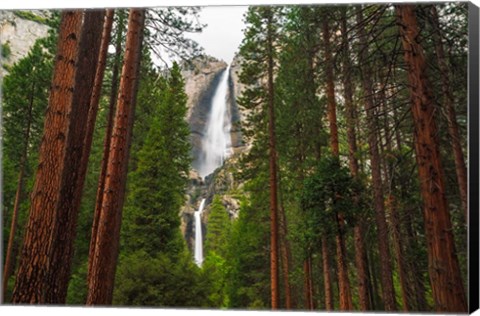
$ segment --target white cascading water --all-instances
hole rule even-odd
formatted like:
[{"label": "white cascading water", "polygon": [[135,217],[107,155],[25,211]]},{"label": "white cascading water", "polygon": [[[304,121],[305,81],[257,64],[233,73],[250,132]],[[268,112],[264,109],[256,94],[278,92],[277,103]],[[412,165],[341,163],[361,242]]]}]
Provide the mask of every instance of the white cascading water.
[{"label": "white cascading water", "polygon": [[202,199],[202,200],[198,209],[199,210],[194,213],[195,221],[195,249],[194,258],[196,263],[200,268],[203,262],[203,242],[202,229],[201,214],[203,210],[205,203],[205,199]]},{"label": "white cascading water", "polygon": [[231,124],[227,108],[228,82],[230,66],[228,66],[221,76],[220,81],[213,98],[209,117],[206,126],[204,135],[202,139],[202,157],[198,172],[203,179],[217,168],[223,164],[225,159],[231,154],[231,138],[230,134]]}]

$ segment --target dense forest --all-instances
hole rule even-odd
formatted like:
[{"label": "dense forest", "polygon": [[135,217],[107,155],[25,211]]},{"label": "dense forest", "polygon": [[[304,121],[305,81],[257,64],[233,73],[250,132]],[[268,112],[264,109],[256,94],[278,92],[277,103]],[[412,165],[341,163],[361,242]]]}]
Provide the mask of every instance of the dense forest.
[{"label": "dense forest", "polygon": [[[227,173],[233,184],[212,194],[202,221],[205,228],[202,262],[195,262],[192,246],[182,229],[181,213],[192,185],[192,155],[184,69],[204,51],[184,34],[203,31],[197,7],[52,11],[38,22],[49,26],[48,36],[37,39],[26,56],[6,68],[2,84],[3,198],[3,303],[13,304],[97,305],[298,310],[468,312],[467,271],[467,118],[468,4],[458,2],[441,4],[318,6],[250,6],[244,17],[244,38],[237,52],[239,95],[233,96],[241,114],[242,149],[223,157],[217,171],[200,181],[219,183]],[[225,196],[233,197],[240,207],[236,217],[226,210]],[[9,57],[8,45],[2,43],[2,58]],[[24,11],[21,15],[34,20],[36,15]],[[192,203],[200,204],[200,195]]]}]

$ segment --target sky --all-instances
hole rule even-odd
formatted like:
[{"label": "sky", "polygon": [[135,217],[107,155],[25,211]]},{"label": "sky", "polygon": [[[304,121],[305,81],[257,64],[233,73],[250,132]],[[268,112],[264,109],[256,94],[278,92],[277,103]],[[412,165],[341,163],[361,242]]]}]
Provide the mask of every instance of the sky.
[{"label": "sky", "polygon": [[206,54],[229,63],[231,62],[243,38],[243,30],[245,26],[243,22],[243,14],[247,11],[247,6],[211,6],[207,7],[203,7],[200,13],[199,20],[202,24],[208,24],[201,33],[190,33],[185,36],[198,42],[205,50]]}]

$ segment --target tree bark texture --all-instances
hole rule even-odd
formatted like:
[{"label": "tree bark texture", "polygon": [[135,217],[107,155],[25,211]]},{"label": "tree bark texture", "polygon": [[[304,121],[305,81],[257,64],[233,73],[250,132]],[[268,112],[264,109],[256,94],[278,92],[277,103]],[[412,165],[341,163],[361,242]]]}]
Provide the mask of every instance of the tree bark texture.
[{"label": "tree bark texture", "polygon": [[114,63],[112,71],[112,75],[107,120],[107,126],[105,134],[103,152],[100,172],[96,195],[96,200],[94,213],[93,217],[91,237],[89,249],[87,281],[90,278],[92,263],[94,256],[98,226],[101,211],[105,181],[110,150],[110,146],[113,127],[114,122],[115,108],[117,98],[119,73],[121,61],[122,41],[123,30],[125,26],[125,18],[123,10],[118,10],[119,21],[117,26],[117,30],[115,42],[115,54]]},{"label": "tree bark texture", "polygon": [[110,305],[113,297],[113,289],[118,252],[119,234],[126,183],[126,178],[129,154],[129,147],[134,117],[135,101],[141,57],[141,51],[145,18],[145,11],[141,9],[130,9],[126,46],[117,102],[117,106],[110,147],[110,151],[103,195],[102,206],[98,223],[98,230],[96,234],[95,244],[88,283],[87,305]]},{"label": "tree bark texture", "polygon": [[443,169],[440,158],[435,119],[435,110],[431,88],[426,72],[426,63],[422,46],[418,41],[419,32],[414,5],[397,5],[395,8],[402,41],[411,97],[411,110],[414,122],[415,138],[415,149],[423,203],[424,215],[431,286],[437,312],[467,312],[467,302],[456,252],[449,211],[445,193],[445,187]]},{"label": "tree bark texture", "polygon": [[340,290],[339,301],[340,310],[348,311],[353,309],[353,305],[348,274],[348,270],[346,260],[346,251],[345,247],[344,234],[341,227],[340,220],[338,220],[338,232],[336,238],[337,269]]},{"label": "tree bark texture", "polygon": [[328,118],[330,129],[330,140],[331,144],[332,152],[334,156],[338,156],[339,154],[338,132],[336,112],[336,106],[334,90],[333,64],[330,44],[330,32],[327,18],[325,15],[322,25],[325,55],[324,57],[325,61],[326,81],[327,108],[328,114]]},{"label": "tree bark texture", "polygon": [[325,307],[327,311],[332,311],[333,309],[333,299],[332,284],[330,274],[330,267],[328,251],[327,240],[325,236],[323,236],[321,241],[323,270],[324,278],[325,303]]},{"label": "tree bark texture", "polygon": [[313,310],[312,298],[311,294],[312,292],[310,288],[311,282],[312,277],[311,272],[309,261],[310,258],[306,258],[303,263],[304,277],[304,289],[305,309],[308,310]]},{"label": "tree bark texture", "polygon": [[78,41],[79,43],[83,11],[63,11],[61,20],[54,72],[44,126],[44,133],[41,145],[35,183],[32,192],[29,218],[26,227],[22,252],[12,299],[12,303],[19,303],[42,304],[46,303],[46,280],[52,272],[51,255],[54,247],[58,241],[56,232],[58,224],[57,219],[58,204],[63,177],[65,153],[67,145],[67,136],[71,119],[70,113],[74,92]]},{"label": "tree bark texture", "polygon": [[90,100],[92,94],[101,39],[101,31],[105,13],[104,10],[85,10],[84,19],[78,52],[77,69],[75,77],[75,89],[73,94],[72,109],[70,113],[71,121],[67,137],[67,144],[64,163],[65,167],[63,174],[56,216],[57,225],[55,245],[51,254],[51,261],[52,269],[47,280],[47,291],[46,302],[52,304],[64,304],[66,300],[75,237],[77,222],[86,170],[86,166],[82,169],[82,162],[84,150],[84,141],[86,132]]}]

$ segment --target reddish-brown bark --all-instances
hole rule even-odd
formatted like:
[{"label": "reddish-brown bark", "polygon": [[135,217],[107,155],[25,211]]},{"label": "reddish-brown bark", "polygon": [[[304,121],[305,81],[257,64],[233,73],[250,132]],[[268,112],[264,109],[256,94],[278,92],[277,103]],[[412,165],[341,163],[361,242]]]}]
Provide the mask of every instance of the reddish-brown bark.
[{"label": "reddish-brown bark", "polygon": [[345,247],[344,234],[342,230],[341,219],[338,219],[338,232],[336,236],[336,243],[337,265],[337,271],[340,289],[339,290],[340,293],[339,298],[339,304],[340,310],[352,310],[353,308],[350,286],[348,275],[348,270],[346,262],[346,252]]},{"label": "reddish-brown bark", "polygon": [[108,164],[101,211],[99,219],[92,262],[88,283],[87,305],[109,305],[112,301],[116,264],[118,256],[119,232],[121,224],[121,219],[125,190],[129,151],[136,97],[136,90],[138,86],[138,72],[140,67],[143,30],[145,19],[145,11],[141,9],[130,9],[125,54],[118,96]]},{"label": "reddish-brown bark", "polygon": [[366,257],[366,251],[364,242],[363,223],[357,223],[354,227],[354,234],[355,256],[355,262],[357,269],[357,276],[358,288],[359,302],[360,310],[365,311],[372,309],[370,304],[371,298],[369,287],[370,280],[369,279],[368,267]]},{"label": "reddish-brown bark", "polygon": [[403,46],[411,97],[411,110],[414,122],[415,132],[415,148],[417,164],[423,201],[424,216],[431,286],[436,312],[467,312],[467,302],[456,252],[449,211],[445,193],[445,187],[443,169],[441,162],[437,137],[437,128],[435,120],[435,112],[431,86],[426,73],[426,62],[422,46],[419,42],[419,32],[414,5],[397,5],[395,8]]},{"label": "reddish-brown bark", "polygon": [[[376,132],[373,95],[372,74],[368,60],[368,55],[367,50],[368,46],[366,33],[364,28],[360,28],[359,32],[361,45],[359,59],[363,62],[361,66],[362,81],[365,109],[367,118],[368,140],[370,155],[374,196],[375,218],[377,224],[380,262],[380,271],[385,311],[396,311],[396,303],[392,275],[392,267],[388,245],[389,241],[387,225],[385,215],[383,191],[382,184],[380,158],[378,146],[378,140]],[[362,24],[363,20],[362,7],[356,7],[357,19],[357,24]]]},{"label": "reddish-brown bark", "polygon": [[122,10],[118,10],[119,19],[117,27],[117,32],[115,40],[115,57],[113,66],[109,102],[107,120],[107,124],[104,141],[103,153],[99,178],[96,195],[94,215],[93,216],[91,236],[89,250],[88,267],[87,280],[90,278],[92,263],[94,256],[96,241],[96,237],[98,229],[98,224],[101,212],[107,167],[110,151],[110,144],[114,122],[115,108],[117,97],[119,80],[118,80],[121,63],[122,40],[122,36],[124,32],[125,22],[125,17]]},{"label": "reddish-brown bark", "polygon": [[[338,133],[336,113],[336,106],[334,90],[333,65],[330,44],[330,34],[328,20],[325,16],[322,23],[323,31],[323,35],[325,55],[326,75],[326,90],[328,109],[328,117],[330,128],[330,143],[332,152],[334,156],[338,157],[339,155]],[[342,225],[343,226],[341,213],[337,218],[337,224],[339,228],[337,232],[336,240],[337,252],[337,267],[339,287],[340,310],[350,310],[353,308],[352,303],[349,278],[348,277],[348,269],[346,261],[345,248]]]},{"label": "reddish-brown bark", "polygon": [[333,299],[332,284],[330,274],[330,266],[328,252],[327,241],[326,237],[322,237],[321,244],[322,242],[322,263],[324,279],[325,304],[325,308],[328,312],[333,310]]},{"label": "reddish-brown bark", "polygon": [[96,67],[94,83],[89,106],[88,118],[87,122],[86,133],[84,140],[82,159],[80,172],[80,176],[78,182],[76,194],[77,199],[76,204],[79,208],[81,193],[82,195],[84,181],[88,165],[88,162],[90,154],[97,115],[103,83],[104,74],[106,66],[107,55],[111,34],[113,22],[114,10],[108,9],[106,12],[104,21],[98,60]]},{"label": "reddish-brown bark", "polygon": [[269,149],[270,199],[270,253],[271,275],[271,305],[273,310],[279,309],[278,266],[278,218],[277,185],[276,145],[275,134],[275,122],[274,99],[273,66],[273,13],[269,7],[267,10],[266,8],[267,28],[267,79],[268,109]]},{"label": "reddish-brown bark", "polygon": [[324,44],[324,56],[326,76],[326,85],[327,107],[328,117],[330,132],[330,141],[332,152],[334,156],[338,156],[339,154],[338,132],[336,112],[336,106],[334,90],[333,65],[331,50],[330,45],[330,32],[329,27],[328,20],[325,15],[323,19],[322,27],[322,31]]},{"label": "reddish-brown bark", "polygon": [[[292,309],[295,305],[292,299],[291,286],[289,276],[290,267],[291,263],[291,257],[290,246],[287,237],[287,225],[285,211],[282,201],[279,206],[279,227],[280,247],[280,251],[282,266],[282,272],[284,284],[285,296],[285,305],[286,309]],[[281,191],[279,185],[279,191]]]},{"label": "reddish-brown bark", "polygon": [[303,263],[304,277],[304,291],[305,305],[305,309],[309,310],[313,310],[311,292],[310,286],[312,277],[311,274],[310,266],[309,262],[309,258],[306,258]]},{"label": "reddish-brown bark", "polygon": [[46,302],[53,304],[64,304],[66,300],[73,250],[76,228],[86,169],[81,166],[84,147],[84,140],[86,132],[90,98],[92,94],[101,39],[101,32],[104,16],[104,10],[85,10],[84,19],[78,51],[77,70],[75,76],[75,87],[70,115],[72,119],[67,136],[67,145],[65,154],[64,169],[57,210],[56,220],[58,224],[55,233],[55,245],[51,253],[50,263],[53,267],[46,279],[47,284],[46,293]]},{"label": "reddish-brown bark", "polygon": [[50,259],[56,239],[57,217],[57,206],[60,195],[64,165],[65,152],[67,145],[67,134],[71,123],[70,116],[75,84],[77,50],[80,34],[83,12],[79,11],[63,11],[61,20],[54,72],[48,105],[46,113],[43,138],[40,149],[39,162],[36,174],[36,178],[31,197],[30,213],[25,232],[24,243],[12,299],[13,303],[46,303],[45,281],[51,270]]}]

